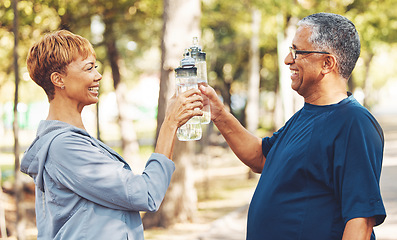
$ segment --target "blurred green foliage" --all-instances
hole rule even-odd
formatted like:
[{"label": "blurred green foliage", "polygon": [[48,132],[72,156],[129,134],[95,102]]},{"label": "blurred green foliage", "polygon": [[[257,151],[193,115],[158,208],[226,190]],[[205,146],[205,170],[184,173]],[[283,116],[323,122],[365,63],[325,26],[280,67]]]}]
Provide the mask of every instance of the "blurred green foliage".
[{"label": "blurred green foliage", "polygon": [[9,182],[13,182],[14,180],[14,165],[1,165],[0,172],[1,170],[1,185],[0,187],[2,187],[3,183],[9,181]]},{"label": "blurred green foliage", "polygon": [[[360,34],[362,42],[362,59],[365,64],[359,64],[354,73],[354,86],[363,87],[363,79],[370,64],[366,64],[383,51],[388,52],[395,48],[397,36],[397,0],[337,0],[331,1],[321,0],[247,0],[239,1],[217,0],[202,0],[202,34],[200,42],[208,56],[209,82],[226,98],[235,93],[246,89],[249,50],[251,11],[254,7],[262,11],[262,23],[260,36],[261,70],[261,91],[275,91],[278,81],[278,70],[277,51],[277,34],[282,34],[288,21],[292,17],[300,18],[315,12],[332,12],[344,15],[354,22]],[[132,86],[141,74],[159,74],[160,62],[160,49],[162,33],[162,1],[153,0],[18,0],[19,20],[19,60],[21,81],[21,101],[28,102],[45,98],[45,94],[29,80],[25,60],[29,47],[45,33],[59,29],[67,29],[88,38],[94,45],[101,71],[106,72],[109,68],[103,39],[93,34],[91,27],[94,19],[98,19],[112,30],[119,51],[123,77],[128,86]],[[13,33],[13,14],[11,0],[3,0],[0,4],[0,104],[11,101],[13,96],[13,68],[12,63]],[[381,87],[388,78],[379,72],[370,76],[374,78],[374,87]],[[110,77],[103,80],[103,85],[108,87],[103,91],[112,91]],[[103,34],[108,34],[109,29],[105,29]]]}]

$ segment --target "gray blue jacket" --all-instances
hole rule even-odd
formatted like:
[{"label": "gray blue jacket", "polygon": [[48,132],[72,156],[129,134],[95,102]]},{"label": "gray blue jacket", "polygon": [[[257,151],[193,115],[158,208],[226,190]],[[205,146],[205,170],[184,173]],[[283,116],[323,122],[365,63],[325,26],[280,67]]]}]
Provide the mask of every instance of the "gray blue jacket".
[{"label": "gray blue jacket", "polygon": [[144,171],[141,175],[135,175],[122,157],[103,143],[92,137],[85,131],[63,122],[57,121],[42,121],[39,126],[36,138],[26,152],[21,163],[21,171],[31,176],[34,180],[36,187],[36,217],[38,232],[38,239],[81,239],[110,240],[129,239],[139,240],[144,238],[142,222],[139,211],[156,211],[160,206],[170,182],[172,174],[175,168],[174,163],[163,155],[154,153],[150,156]]}]

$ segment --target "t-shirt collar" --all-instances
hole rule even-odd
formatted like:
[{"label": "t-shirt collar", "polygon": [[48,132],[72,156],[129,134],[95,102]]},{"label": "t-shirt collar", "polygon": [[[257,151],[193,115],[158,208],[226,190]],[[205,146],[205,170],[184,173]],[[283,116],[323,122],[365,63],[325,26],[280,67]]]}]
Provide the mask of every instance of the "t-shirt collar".
[{"label": "t-shirt collar", "polygon": [[343,105],[353,100],[354,98],[352,93],[348,91],[347,93],[347,97],[342,100],[339,102],[334,104],[326,105],[316,105],[304,102],[304,108],[309,110],[310,109],[316,109],[323,108],[321,109],[330,108]]}]

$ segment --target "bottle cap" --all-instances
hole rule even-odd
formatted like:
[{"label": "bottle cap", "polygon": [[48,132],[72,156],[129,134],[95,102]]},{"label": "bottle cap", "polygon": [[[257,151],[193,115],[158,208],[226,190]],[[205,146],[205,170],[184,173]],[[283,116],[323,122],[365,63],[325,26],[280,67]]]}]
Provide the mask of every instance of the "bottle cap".
[{"label": "bottle cap", "polygon": [[182,59],[181,62],[181,66],[184,67],[194,67],[195,65],[195,59],[189,56],[184,56],[186,57]]},{"label": "bottle cap", "polygon": [[197,76],[197,68],[195,67],[179,67],[175,69],[175,70],[177,77],[182,76],[186,76],[184,77],[191,76]]},{"label": "bottle cap", "polygon": [[193,46],[190,47],[191,55],[192,58],[196,59],[198,55],[201,51],[202,50],[200,46],[198,44],[198,37],[193,37]]},{"label": "bottle cap", "polygon": [[185,53],[183,54],[184,58],[182,59],[180,63],[182,67],[194,67],[195,65],[195,59],[190,56],[191,55],[189,49],[185,49]]},{"label": "bottle cap", "polygon": [[197,55],[197,61],[206,61],[206,53],[204,52],[199,52]]}]

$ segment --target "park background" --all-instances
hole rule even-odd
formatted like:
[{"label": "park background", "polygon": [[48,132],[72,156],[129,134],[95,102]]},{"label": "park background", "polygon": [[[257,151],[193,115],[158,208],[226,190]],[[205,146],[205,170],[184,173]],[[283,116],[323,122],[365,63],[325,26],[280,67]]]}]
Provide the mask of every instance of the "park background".
[{"label": "park background", "polygon": [[[290,89],[289,69],[283,62],[295,32],[297,20],[316,12],[331,12],[344,15],[355,23],[361,38],[362,52],[348,85],[349,89],[361,103],[379,116],[397,116],[396,102],[397,80],[395,72],[397,68],[397,0],[336,0],[332,1],[312,0],[246,0],[240,1],[218,0],[46,0],[0,0],[0,165],[1,171],[0,220],[2,239],[6,230],[10,239],[36,239],[34,212],[34,187],[31,179],[18,171],[19,161],[23,152],[33,140],[39,121],[46,118],[48,102],[43,90],[30,79],[25,62],[29,47],[45,33],[60,29],[67,29],[88,39],[92,42],[97,55],[98,68],[103,77],[100,88],[100,100],[97,105],[86,107],[83,113],[84,122],[90,134],[97,137],[123,155],[137,174],[141,171],[154,146],[158,129],[162,122],[167,101],[173,94],[175,83],[174,69],[178,67],[185,49],[191,47],[193,37],[198,37],[200,46],[207,55],[208,83],[214,87],[226,106],[248,130],[259,136],[265,136],[277,129],[303,104],[303,100]],[[222,218],[248,204],[259,176],[253,173],[237,160],[213,124],[203,126],[203,136],[201,140],[187,143],[176,141],[174,158],[177,168],[162,206],[157,213],[143,214],[146,239],[197,239],[183,234],[188,232],[209,231],[204,225]],[[235,227],[245,229],[244,222]]]}]

